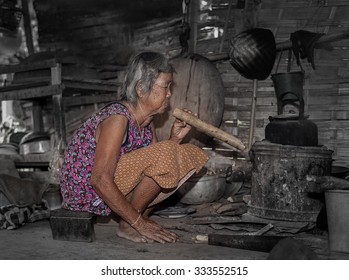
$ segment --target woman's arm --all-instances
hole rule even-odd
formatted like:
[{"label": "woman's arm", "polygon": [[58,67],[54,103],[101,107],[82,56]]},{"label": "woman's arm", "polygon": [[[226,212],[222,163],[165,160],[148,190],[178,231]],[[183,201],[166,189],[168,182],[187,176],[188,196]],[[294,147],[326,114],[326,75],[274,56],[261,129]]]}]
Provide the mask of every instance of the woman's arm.
[{"label": "woman's arm", "polygon": [[114,116],[107,119],[101,123],[96,135],[97,145],[95,156],[94,165],[91,178],[91,184],[97,193],[112,210],[114,212],[123,220],[129,224],[142,235],[150,239],[161,243],[168,242],[173,242],[175,239],[173,234],[152,221],[143,218],[139,212],[134,208],[114,183],[114,174],[116,169],[118,156],[119,156],[121,147],[126,134],[128,120],[122,116]]},{"label": "woman's arm", "polygon": [[116,169],[117,161],[124,138],[126,133],[128,121],[126,117],[118,115],[119,116],[114,116],[107,119],[100,124],[96,134],[97,144],[93,169],[91,179],[91,184],[97,193],[115,213],[117,213],[122,219],[131,224],[138,218],[139,214],[131,205],[119,189],[115,186],[114,179],[114,174]]}]

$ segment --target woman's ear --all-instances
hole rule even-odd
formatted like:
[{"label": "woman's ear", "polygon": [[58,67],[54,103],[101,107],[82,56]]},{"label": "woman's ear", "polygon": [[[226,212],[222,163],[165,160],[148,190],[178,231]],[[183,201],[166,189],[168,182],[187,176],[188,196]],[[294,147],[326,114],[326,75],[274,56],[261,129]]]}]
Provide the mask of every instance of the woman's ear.
[{"label": "woman's ear", "polygon": [[136,85],[136,90],[138,97],[142,97],[143,95],[143,86],[141,80],[138,80],[137,84]]}]

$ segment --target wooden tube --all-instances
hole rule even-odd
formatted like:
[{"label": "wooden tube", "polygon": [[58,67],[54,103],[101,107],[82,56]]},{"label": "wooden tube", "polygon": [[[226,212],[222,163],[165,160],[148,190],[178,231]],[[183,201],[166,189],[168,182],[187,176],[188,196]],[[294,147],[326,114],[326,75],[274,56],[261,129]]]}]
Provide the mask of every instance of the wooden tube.
[{"label": "wooden tube", "polygon": [[184,121],[197,129],[202,132],[218,139],[228,144],[241,151],[245,151],[246,147],[244,145],[239,139],[232,135],[227,133],[220,129],[208,123],[201,120],[197,117],[186,112],[180,109],[176,108],[173,112],[173,116],[183,121]]}]

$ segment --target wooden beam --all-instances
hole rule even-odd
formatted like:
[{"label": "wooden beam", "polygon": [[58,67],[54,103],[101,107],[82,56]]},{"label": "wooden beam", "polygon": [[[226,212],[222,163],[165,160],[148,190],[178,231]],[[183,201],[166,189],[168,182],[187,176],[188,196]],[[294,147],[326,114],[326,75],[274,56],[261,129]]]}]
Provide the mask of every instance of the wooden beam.
[{"label": "wooden beam", "polygon": [[[319,45],[321,44],[344,40],[349,39],[349,30],[345,31],[336,33],[323,35],[324,36],[320,37],[315,45],[315,48]],[[287,50],[292,48],[292,42],[289,40],[288,40],[284,42],[277,43],[276,46],[277,51]]]},{"label": "wooden beam", "polygon": [[88,104],[107,103],[115,101],[117,98],[117,96],[113,94],[96,94],[98,95],[88,96],[64,97],[63,102],[64,107],[79,106]]},{"label": "wooden beam", "polygon": [[51,59],[40,62],[26,63],[7,65],[0,66],[0,74],[5,74],[18,72],[22,72],[36,70],[50,68],[55,66],[57,62],[56,59]]},{"label": "wooden beam", "polygon": [[9,91],[1,92],[0,95],[0,100],[25,100],[51,96],[62,90],[63,86],[59,85],[61,86],[45,86],[33,88],[25,88],[13,91]]}]

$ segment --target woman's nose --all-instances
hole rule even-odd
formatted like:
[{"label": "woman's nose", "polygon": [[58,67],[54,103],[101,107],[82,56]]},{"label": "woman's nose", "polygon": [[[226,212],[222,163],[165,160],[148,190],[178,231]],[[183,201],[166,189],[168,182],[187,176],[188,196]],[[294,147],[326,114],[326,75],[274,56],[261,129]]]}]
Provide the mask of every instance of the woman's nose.
[{"label": "woman's nose", "polygon": [[166,93],[166,97],[169,98],[172,96],[172,88],[168,88]]}]

